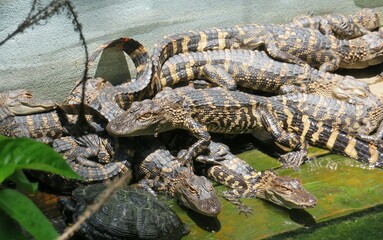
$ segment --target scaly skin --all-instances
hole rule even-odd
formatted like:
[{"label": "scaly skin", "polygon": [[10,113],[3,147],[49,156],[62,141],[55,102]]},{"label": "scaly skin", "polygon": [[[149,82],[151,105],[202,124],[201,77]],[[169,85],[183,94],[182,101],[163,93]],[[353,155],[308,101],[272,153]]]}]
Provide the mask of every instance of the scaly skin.
[{"label": "scaly skin", "polygon": [[[52,144],[53,140],[64,136],[73,135],[77,136],[81,134],[79,127],[76,122],[77,118],[73,118],[71,115],[67,115],[66,112],[61,109],[61,105],[58,105],[58,109],[45,112],[18,116],[8,116],[0,122],[0,134],[10,137],[24,137],[33,138],[48,144]],[[105,126],[99,126],[97,122],[90,122],[93,128],[92,131],[99,129],[105,130]],[[95,116],[90,119],[94,120]]]},{"label": "scaly skin", "polygon": [[[132,99],[127,101],[133,101],[133,99],[139,99],[139,97],[136,93],[140,85],[136,82],[128,82],[122,85],[116,87],[101,78],[91,78],[86,81],[86,96],[84,104],[87,112],[94,115],[95,113],[101,117],[109,121],[119,114],[123,112],[119,103],[117,95],[122,93],[129,93]],[[130,37],[124,37],[111,41],[100,46],[90,57],[90,65],[94,64],[103,51],[108,48],[117,48],[122,50],[131,58],[135,65],[138,79],[139,77],[144,74],[146,64],[149,58],[146,50],[142,44]],[[73,114],[79,114],[82,90],[83,86],[81,80],[71,92],[65,104],[60,107],[68,113]]]},{"label": "scaly skin", "polygon": [[10,113],[5,115],[1,115],[1,120],[7,116],[16,115],[26,115],[30,114],[43,112],[51,110],[57,107],[54,101],[48,100],[40,99],[33,96],[32,93],[27,90],[23,89],[19,89],[13,90],[8,91],[0,92],[0,108]]},{"label": "scaly skin", "polygon": [[[137,80],[114,87],[107,86],[100,88],[99,93],[93,93],[95,97],[87,100],[89,101],[88,105],[93,109],[97,111],[108,121],[112,120],[118,115],[122,113],[123,109],[127,109],[133,101],[141,100],[145,97],[151,97],[156,93],[161,90],[159,76],[163,63],[170,57],[183,52],[202,51],[231,48],[237,48],[240,46],[235,38],[253,30],[253,25],[245,25],[228,28],[213,28],[201,31],[193,31],[167,36],[161,41],[155,45],[151,58],[149,59],[145,48],[137,41],[129,37],[117,39],[101,46],[94,52],[90,58],[92,65],[104,49],[111,47],[117,47],[121,49],[131,57],[136,67],[137,73]],[[72,92],[75,97],[70,98],[78,103],[79,95],[82,88],[80,82]]]},{"label": "scaly skin", "polygon": [[370,9],[363,9],[357,13],[351,15],[331,14],[315,16],[307,15],[299,16],[294,18],[290,26],[294,27],[305,28],[311,28],[319,30],[322,34],[329,35],[333,35],[340,39],[349,39],[359,37],[368,33],[373,30],[379,28],[380,24],[380,14]]},{"label": "scaly skin", "polygon": [[68,130],[64,126],[67,121],[66,116],[57,110],[53,110],[48,112],[43,113],[39,113],[22,116],[11,116],[7,118],[0,122],[0,134],[10,137],[23,137],[34,138],[46,143],[51,143],[53,139],[58,138],[66,134]]},{"label": "scaly skin", "polygon": [[135,172],[136,177],[139,181],[137,185],[140,188],[150,192],[154,195],[158,192],[166,192],[180,202],[180,204],[203,215],[215,217],[221,212],[221,205],[213,186],[210,181],[203,176],[199,176],[195,175],[191,168],[184,166],[161,145],[151,139],[148,141],[143,141],[140,146],[146,142],[150,142],[150,148],[138,148],[136,152],[135,163]]},{"label": "scaly skin", "polygon": [[114,159],[114,153],[111,140],[106,138],[101,138],[100,136],[93,134],[90,134],[75,138],[71,136],[55,139],[52,146],[57,152],[62,153],[67,162],[75,172],[79,174],[84,182],[89,183],[110,179],[121,173],[130,171],[129,170],[126,159],[121,161]]},{"label": "scaly skin", "polygon": [[363,68],[383,62],[383,31],[371,32],[358,38],[347,40],[340,40],[330,35],[324,35],[315,29],[291,27],[283,25],[266,24],[262,25],[258,25],[258,29],[237,38],[242,47],[254,49],[264,45],[266,50],[273,58],[292,63],[301,64],[308,64],[313,67],[319,68],[320,71],[334,71],[339,68]]},{"label": "scaly skin", "polygon": [[142,75],[138,77],[133,86],[129,91],[122,92],[116,97],[121,100],[119,104],[123,109],[127,109],[133,101],[137,101],[145,97],[151,97],[161,90],[160,81],[160,74],[162,66],[167,59],[179,53],[190,52],[214,50],[234,48],[238,48],[239,44],[236,38],[254,30],[255,29],[253,24],[242,25],[226,28],[212,28],[200,31],[191,31],[173,35],[165,36],[163,40],[155,44],[151,57],[146,65]]},{"label": "scaly skin", "polygon": [[282,62],[274,60],[268,56],[265,52],[240,49],[220,50],[200,52],[194,52],[179,54],[168,59],[164,64],[161,71],[161,87],[172,86],[177,84],[183,82],[199,79],[207,80],[215,85],[225,87],[231,90],[235,89],[237,85],[255,90],[273,93],[284,92],[297,92],[317,94],[324,96],[330,97],[358,105],[366,105],[376,101],[376,96],[372,94],[367,84],[359,81],[353,77],[321,72],[307,65],[301,65]]},{"label": "scaly skin", "polygon": [[[346,130],[351,133],[356,133],[361,136],[379,141],[382,137],[383,104],[380,99],[372,95],[367,99],[365,105],[355,105],[318,95],[294,93],[295,94],[278,95],[280,96],[271,97],[270,100],[280,102],[284,105],[288,106],[303,115],[307,115],[316,120],[326,123],[326,124]],[[373,131],[378,129],[376,134],[369,136]]]},{"label": "scaly skin", "polygon": [[56,174],[39,171],[29,171],[32,175],[47,186],[56,191],[68,193],[78,186],[86,184],[93,184],[99,182],[107,182],[119,175],[130,171],[129,164],[126,159],[115,159],[115,154],[113,150],[111,139],[98,136],[94,134],[88,134],[77,138],[70,136],[62,137],[54,140],[52,144],[53,149],[61,154],[68,164],[81,178],[81,180],[68,179]]},{"label": "scaly skin", "polygon": [[[241,213],[248,214],[252,214],[253,210],[241,202],[240,198],[244,197],[249,198],[257,198],[265,200],[286,208],[294,208],[299,209],[316,207],[317,199],[304,188],[300,180],[286,176],[280,176],[275,172],[270,170],[262,172],[257,171],[244,161],[232,154],[226,145],[219,143],[211,142],[209,146],[209,156],[201,155],[195,160],[205,162],[217,159],[217,165],[210,166],[205,164],[202,167],[205,175],[217,182],[232,188],[232,190],[223,192],[223,197],[235,205]],[[199,166],[195,162],[194,166]]]},{"label": "scaly skin", "polygon": [[334,152],[348,156],[376,167],[382,167],[383,155],[383,150],[380,144],[363,139],[356,135],[338,129],[316,120],[310,116],[298,112],[280,102],[267,98],[234,91],[229,91],[219,88],[202,90],[198,90],[186,87],[173,90],[166,88],[152,99],[133,103],[131,108],[125,113],[109,123],[107,127],[108,133],[114,136],[127,136],[150,135],[177,128],[185,129],[191,132],[198,140],[191,146],[183,157],[184,161],[189,161],[203,152],[210,143],[211,139],[208,131],[213,132],[231,134],[252,133],[258,130],[265,130],[271,134],[275,141],[282,145],[290,148],[294,151],[281,156],[280,160],[288,166],[298,167],[306,159],[308,143],[329,149]]}]

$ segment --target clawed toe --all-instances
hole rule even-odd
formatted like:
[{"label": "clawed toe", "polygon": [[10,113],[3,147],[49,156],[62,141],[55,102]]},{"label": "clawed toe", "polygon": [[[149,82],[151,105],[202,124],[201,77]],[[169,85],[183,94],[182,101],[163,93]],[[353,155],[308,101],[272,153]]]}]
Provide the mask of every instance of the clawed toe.
[{"label": "clawed toe", "polygon": [[303,150],[299,150],[301,151],[290,152],[281,156],[280,156],[279,160],[283,165],[284,168],[292,168],[296,169],[300,167],[307,159],[307,151]]},{"label": "clawed toe", "polygon": [[242,204],[243,205],[240,205],[237,207],[239,211],[239,214],[243,214],[242,213],[246,215],[244,216],[248,217],[249,214],[253,215],[253,211],[254,211],[252,208]]}]

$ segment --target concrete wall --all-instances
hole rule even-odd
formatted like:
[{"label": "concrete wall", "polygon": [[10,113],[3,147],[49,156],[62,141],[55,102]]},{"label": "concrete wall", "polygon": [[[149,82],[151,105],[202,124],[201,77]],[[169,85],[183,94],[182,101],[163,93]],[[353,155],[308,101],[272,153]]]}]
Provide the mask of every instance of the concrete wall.
[{"label": "concrete wall", "polygon": [[[270,1],[254,0],[211,0],[207,1],[185,0],[172,1],[168,0],[150,0],[144,1],[122,0],[109,1],[101,0],[73,0],[81,22],[90,52],[97,48],[100,44],[119,37],[128,35],[143,43],[147,49],[151,49],[154,43],[166,35],[194,29],[202,29],[210,27],[222,27],[245,23],[261,23],[266,22],[281,23],[291,20],[294,16],[312,11],[316,14],[335,13],[341,13],[348,14],[353,13],[364,7],[375,8],[379,11],[383,11],[383,0],[345,0],[341,1],[325,0],[274,0]],[[37,95],[47,97],[59,101],[64,99],[81,75],[84,58],[83,50],[79,42],[79,38],[65,12],[61,12],[42,24],[26,31],[18,35],[0,47],[0,91],[9,89],[26,88],[32,91]],[[28,14],[31,4],[24,0],[5,0],[0,2],[0,40],[4,39]],[[114,73],[119,72],[110,78],[119,80],[124,79],[128,76],[125,65],[118,54],[113,55],[99,71],[108,71]],[[42,1],[41,6],[48,2]]]}]

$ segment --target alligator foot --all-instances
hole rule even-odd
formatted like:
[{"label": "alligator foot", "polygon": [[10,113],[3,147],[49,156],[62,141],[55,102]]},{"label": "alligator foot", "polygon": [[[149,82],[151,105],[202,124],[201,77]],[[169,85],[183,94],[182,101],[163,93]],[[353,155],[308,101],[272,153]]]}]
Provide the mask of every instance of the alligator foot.
[{"label": "alligator foot", "polygon": [[[230,149],[225,145],[220,143],[214,143],[212,142],[209,147],[210,153],[209,155],[202,155],[198,156],[195,160],[202,163],[208,163],[216,165],[222,165],[218,162],[228,160],[228,154],[232,154],[230,153]],[[214,147],[211,146],[215,145],[214,146]]]},{"label": "alligator foot", "polygon": [[254,212],[253,208],[247,206],[243,204],[241,204],[237,206],[238,211],[239,209],[239,214],[244,213],[247,218],[249,214],[253,215],[253,210]]},{"label": "alligator foot", "polygon": [[247,206],[243,203],[241,202],[240,197],[241,199],[241,194],[235,189],[234,189],[230,191],[226,191],[222,192],[222,197],[228,201],[236,206],[239,212],[239,214],[244,213],[247,218],[249,214],[253,215],[253,210],[252,208]]},{"label": "alligator foot", "polygon": [[[206,164],[218,165],[222,165],[218,162],[221,161],[222,161],[226,159],[224,155],[201,155],[197,157],[196,156],[195,161]],[[187,153],[187,150],[185,149],[178,151],[177,157],[181,163],[185,163],[185,165],[188,161],[185,160],[185,157]]]},{"label": "alligator foot", "polygon": [[307,160],[307,151],[305,150],[300,150],[298,151],[294,151],[280,156],[278,160],[282,163],[284,168],[292,168],[296,169],[300,167],[299,166],[303,164],[303,162]]}]

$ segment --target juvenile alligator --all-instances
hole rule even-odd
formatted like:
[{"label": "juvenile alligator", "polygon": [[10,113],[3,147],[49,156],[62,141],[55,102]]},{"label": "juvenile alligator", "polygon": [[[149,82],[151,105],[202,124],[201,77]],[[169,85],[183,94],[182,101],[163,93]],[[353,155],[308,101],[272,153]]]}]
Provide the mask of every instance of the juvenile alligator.
[{"label": "juvenile alligator", "polygon": [[187,129],[198,139],[188,150],[182,160],[189,161],[200,154],[209,145],[211,138],[208,131],[213,132],[231,134],[251,133],[259,129],[268,131],[277,143],[295,150],[281,156],[280,160],[288,166],[299,166],[306,158],[308,144],[329,149],[334,152],[348,156],[376,167],[382,167],[383,155],[382,145],[361,138],[356,135],[346,132],[316,120],[310,116],[298,112],[280,102],[264,97],[257,96],[235,91],[230,91],[220,88],[201,90],[186,87],[172,90],[167,88],[160,92],[151,100],[146,100],[139,102],[134,102],[129,110],[109,123],[107,127],[108,133],[114,136],[127,136],[150,135],[176,128]]},{"label": "juvenile alligator", "polygon": [[4,119],[8,116],[17,115],[24,115],[48,111],[57,107],[54,101],[48,100],[40,99],[33,96],[32,93],[24,89],[18,89],[16,90],[12,90],[8,91],[0,92],[0,119]]},{"label": "juvenile alligator", "polygon": [[349,39],[359,37],[363,35],[367,34],[371,31],[379,28],[380,24],[380,17],[378,13],[370,9],[363,9],[355,14],[351,15],[331,14],[315,16],[310,15],[306,15],[295,17],[290,25],[290,26],[294,27],[307,28],[311,28],[319,30],[322,34],[329,35],[333,35],[340,39]]},{"label": "juvenile alligator", "polygon": [[23,137],[34,138],[41,141],[45,143],[52,143],[53,139],[55,139],[68,134],[68,130],[65,126],[69,127],[67,118],[65,114],[57,109],[46,112],[20,116],[10,116],[6,118],[0,122],[0,134],[5,136],[12,137]]},{"label": "juvenile alligator", "polygon": [[240,44],[237,39],[238,37],[255,30],[258,26],[251,24],[224,28],[212,28],[200,31],[192,31],[166,36],[165,36],[163,40],[156,43],[153,49],[152,54],[143,71],[136,81],[129,84],[129,91],[122,91],[115,97],[120,100],[117,101],[121,108],[125,109],[129,108],[130,104],[134,101],[140,100],[144,97],[151,97],[161,90],[160,79],[160,74],[162,66],[167,59],[177,54],[185,52],[205,51],[234,48],[239,48]]},{"label": "juvenile alligator", "polygon": [[199,176],[195,175],[192,169],[181,164],[176,157],[172,156],[170,152],[157,142],[153,143],[153,139],[150,139],[151,145],[144,148],[142,146],[137,149],[135,159],[134,174],[139,181],[137,185],[140,188],[152,193],[152,194],[156,196],[156,192],[166,192],[180,202],[180,204],[201,214],[216,217],[221,211],[221,203],[220,203],[212,183],[203,176]]},{"label": "juvenile alligator", "polygon": [[168,59],[164,64],[161,70],[161,87],[172,86],[182,82],[198,79],[208,80],[214,84],[232,90],[236,89],[237,85],[255,90],[274,93],[287,91],[289,84],[292,91],[318,94],[324,96],[331,97],[351,103],[368,105],[369,101],[376,102],[376,96],[372,94],[367,84],[356,79],[350,76],[344,76],[320,71],[307,65],[300,65],[277,61],[271,58],[264,51],[238,49],[183,53],[176,55]]},{"label": "juvenile alligator", "polygon": [[[101,90],[97,93],[92,93],[94,97],[88,98],[86,104],[91,108],[97,111],[108,121],[113,119],[127,109],[133,101],[141,100],[145,97],[151,97],[161,90],[159,74],[163,64],[168,58],[182,52],[202,51],[231,48],[238,48],[239,44],[237,38],[245,33],[254,30],[254,25],[247,25],[224,28],[213,28],[201,31],[193,31],[167,36],[161,41],[156,43],[151,57],[149,58],[143,45],[137,41],[129,37],[117,39],[101,46],[92,54],[90,63],[93,63],[103,50],[110,47],[118,47],[131,57],[135,65],[137,72],[137,79],[133,81],[114,87],[107,84],[101,88],[96,87]],[[70,104],[79,104],[80,96],[82,87],[80,83],[71,91],[74,97],[70,97]]]},{"label": "juvenile alligator", "polygon": [[339,68],[363,68],[383,62],[383,31],[371,32],[358,38],[347,40],[340,40],[333,36],[329,35],[324,35],[315,29],[305,28],[291,27],[283,25],[267,24],[258,25],[258,29],[237,37],[238,42],[244,47],[253,49],[264,46],[269,55],[276,59],[292,63],[301,64],[308,64],[313,67],[317,67],[321,71],[334,71]]},{"label": "juvenile alligator", "polygon": [[[361,137],[368,139],[379,141],[382,140],[383,134],[383,102],[372,94],[366,99],[364,104],[356,105],[323,96],[313,94],[309,94],[293,93],[295,94],[290,94],[275,96],[270,98],[271,101],[280,101],[283,105],[288,106],[298,113],[309,116],[317,121],[323,122],[326,124],[343,129],[351,133],[356,133]],[[375,135],[370,135],[370,134],[376,130]]]},{"label": "juvenile alligator", "polygon": [[[77,136],[82,134],[76,122],[76,118],[74,118],[61,109],[61,105],[58,105],[59,108],[44,112],[25,115],[9,115],[4,119],[0,121],[0,134],[10,137],[24,137],[33,138],[48,144],[52,144],[53,140],[61,137],[70,135]],[[90,130],[97,132],[97,128],[105,129],[103,126],[99,126],[97,122],[91,122],[91,126],[95,128]],[[96,116],[92,116],[91,120],[97,117]]]},{"label": "juvenile alligator", "polygon": [[240,199],[244,197],[251,198],[259,198],[287,208],[295,208],[299,209],[316,207],[317,199],[305,189],[299,179],[286,176],[280,176],[274,171],[269,170],[261,172],[257,171],[244,161],[232,154],[227,146],[219,143],[211,142],[208,147],[209,155],[200,155],[194,163],[194,167],[198,169],[198,162],[208,162],[213,160],[217,160],[219,164],[215,165],[201,165],[203,171],[206,176],[221,184],[225,185],[233,189],[232,190],[223,192],[223,197],[230,202],[237,206],[238,210],[246,215],[252,213],[253,209],[242,203]]},{"label": "juvenile alligator", "polygon": [[[108,121],[112,119],[117,115],[123,112],[119,105],[120,101],[117,95],[122,92],[131,94],[132,99],[138,99],[138,96],[134,94],[138,86],[138,82],[129,82],[119,86],[113,86],[110,82],[106,81],[101,78],[91,78],[86,81],[85,89],[86,89],[84,106],[87,113],[91,115],[95,113]],[[125,52],[132,60],[136,68],[138,79],[144,72],[146,64],[149,59],[147,52],[144,46],[133,38],[127,37],[123,37],[104,44],[97,48],[90,58],[90,62],[92,65],[106,48],[118,48]],[[64,106],[61,106],[68,114],[79,114],[82,97],[83,84],[80,80],[72,90]],[[143,85],[142,88],[146,88]]]},{"label": "juvenile alligator", "polygon": [[70,166],[82,179],[78,180],[68,179],[56,174],[38,171],[32,171],[31,174],[45,184],[55,190],[59,190],[66,193],[71,191],[78,186],[85,184],[89,184],[103,181],[104,182],[112,179],[120,174],[127,173],[130,169],[127,159],[115,159],[115,156],[111,139],[106,138],[93,134],[88,134],[77,138],[70,136],[62,137],[54,140],[52,144],[53,149],[61,154]]},{"label": "juvenile alligator", "polygon": [[[305,52],[311,52],[307,56],[316,63],[317,56],[321,55],[334,58],[332,60],[340,61],[338,49],[332,49],[324,50],[323,54],[315,48],[321,48],[331,43],[347,44],[341,47],[350,56],[341,55],[343,61],[353,62],[357,60],[359,65],[362,66],[361,60],[373,59],[379,62],[378,56],[382,50],[382,39],[377,32],[366,35],[361,38],[350,40],[338,40],[332,36],[323,36],[319,32],[309,29],[303,29],[297,28],[297,33],[293,33],[291,27],[279,25],[262,25],[250,24],[228,28],[214,28],[203,31],[193,31],[166,37],[163,41],[155,45],[152,55],[145,66],[143,62],[148,59],[147,54],[142,45],[135,41],[133,45],[127,41],[119,39],[113,42],[112,46],[118,46],[128,53],[134,52],[133,58],[140,59],[134,61],[138,71],[137,80],[115,87],[107,87],[101,90],[99,94],[95,94],[96,99],[89,104],[94,109],[98,111],[109,121],[113,119],[118,115],[122,113],[122,109],[127,109],[133,101],[139,100],[145,97],[151,97],[156,93],[161,90],[160,76],[162,67],[166,60],[171,57],[182,52],[205,51],[212,50],[244,47],[248,48],[259,47],[254,41],[265,40],[265,36],[272,38],[277,33],[286,37],[285,43],[294,50],[309,50]],[[319,43],[311,49],[312,40],[306,37],[310,35]],[[270,48],[274,46],[274,42],[266,41],[267,49],[270,53]],[[296,41],[304,43],[310,42],[310,45],[296,47]],[[295,57],[294,63],[303,63],[303,61]],[[277,55],[282,52],[278,50],[273,56]],[[325,60],[319,59],[320,64]],[[356,51],[356,55],[350,54]],[[262,36],[258,38],[257,33]],[[288,42],[290,36],[292,41]],[[355,46],[355,49],[349,49]],[[344,60],[350,57],[350,60]],[[296,34],[300,35],[295,38]],[[348,67],[352,66],[347,63]]]}]

